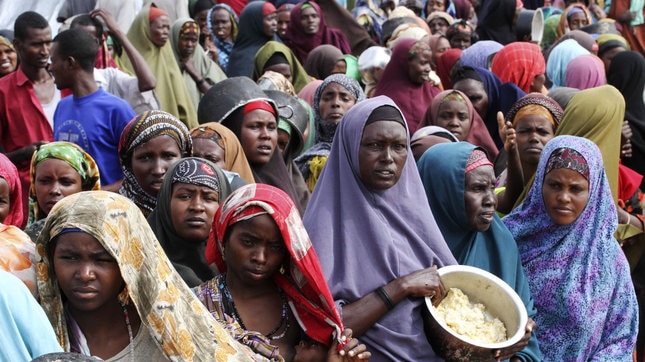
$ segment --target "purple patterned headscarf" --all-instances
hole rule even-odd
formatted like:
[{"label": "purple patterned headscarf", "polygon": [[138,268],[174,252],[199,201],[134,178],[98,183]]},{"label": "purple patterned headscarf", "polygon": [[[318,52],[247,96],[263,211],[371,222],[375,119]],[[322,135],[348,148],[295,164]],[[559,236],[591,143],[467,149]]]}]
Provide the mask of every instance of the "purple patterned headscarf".
[{"label": "purple patterned headscarf", "polygon": [[[613,235],[618,225],[616,209],[604,170],[602,156],[597,146],[589,140],[573,136],[558,136],[547,143],[542,153],[534,182],[525,201],[503,220],[516,240],[538,313],[534,318],[537,325],[536,332],[544,360],[575,361],[601,360],[612,361],[630,361],[638,329],[638,307],[630,275],[630,270],[624,255]],[[574,222],[568,225],[556,225],[546,211],[542,195],[543,182],[551,154],[563,148],[575,150],[586,160],[589,170],[589,199],[584,210]]]}]

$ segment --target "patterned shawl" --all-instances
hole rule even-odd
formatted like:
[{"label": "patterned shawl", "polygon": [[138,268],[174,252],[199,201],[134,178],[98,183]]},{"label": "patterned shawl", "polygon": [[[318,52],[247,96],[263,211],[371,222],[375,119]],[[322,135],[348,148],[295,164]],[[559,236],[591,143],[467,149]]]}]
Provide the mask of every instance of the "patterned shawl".
[{"label": "patterned shawl", "polygon": [[54,207],[37,242],[39,261],[37,266],[38,288],[42,305],[65,351],[71,351],[66,317],[63,308],[63,301],[52,262],[47,253],[48,244],[65,229],[78,228],[96,238],[117,262],[126,285],[129,298],[134,304],[141,318],[143,333],[147,330],[169,359],[173,361],[248,361],[253,360],[246,349],[234,341],[220,325],[214,320],[173,268],[137,206],[119,194],[103,191],[89,191],[68,196]]},{"label": "patterned shawl", "polygon": [[23,212],[22,188],[17,168],[4,154],[0,154],[0,178],[4,179],[8,185],[10,190],[9,197],[10,206],[8,215],[1,223],[8,225],[13,225],[18,227],[22,227],[24,217]]},{"label": "patterned shawl", "polygon": [[[607,178],[603,169],[603,158],[598,148],[592,141],[572,136],[559,136],[550,141],[543,150],[538,166],[536,178],[525,201],[503,220],[517,242],[532,294],[539,313],[534,317],[538,327],[536,331],[545,360],[574,361],[604,360],[611,361],[631,361],[638,328],[638,309],[627,261],[613,235],[617,227],[617,214]],[[584,210],[574,222],[568,225],[556,225],[546,212],[542,194],[546,165],[552,153],[561,148],[570,148],[581,154],[585,159],[590,170],[589,183],[589,199]]]},{"label": "patterned shawl", "polygon": [[[239,20],[236,14],[230,6],[223,3],[215,5],[207,12],[206,23],[211,35],[213,41],[218,51],[218,62],[221,68],[225,70],[227,67],[230,55],[232,51],[238,32],[238,26]],[[223,9],[229,13],[229,17],[231,24],[231,37],[233,41],[230,43],[220,39],[215,35],[212,25],[212,15],[214,10]]]}]

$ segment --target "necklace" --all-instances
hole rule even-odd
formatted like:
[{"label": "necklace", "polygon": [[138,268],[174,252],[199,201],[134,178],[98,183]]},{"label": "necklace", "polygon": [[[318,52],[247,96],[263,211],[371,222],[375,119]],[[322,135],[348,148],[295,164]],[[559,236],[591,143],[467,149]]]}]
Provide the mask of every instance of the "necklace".
[{"label": "necklace", "polygon": [[[282,307],[281,318],[279,324],[271,331],[265,335],[268,339],[275,340],[283,338],[286,334],[290,326],[288,315],[288,310],[286,298],[285,294],[280,290],[279,293],[281,297],[282,303]],[[234,301],[230,292],[227,287],[226,282],[226,278],[224,274],[222,274],[221,282],[219,284],[219,288],[222,292],[231,306],[232,310],[233,316],[244,330],[249,330],[245,325],[235,305]],[[285,326],[281,334],[275,335],[282,328],[284,324]]]},{"label": "necklace", "polygon": [[133,334],[128,312],[127,307],[124,303],[120,303],[123,311],[126,325],[128,331],[129,339],[129,343],[130,355],[131,361],[134,361],[134,349],[133,338]]}]

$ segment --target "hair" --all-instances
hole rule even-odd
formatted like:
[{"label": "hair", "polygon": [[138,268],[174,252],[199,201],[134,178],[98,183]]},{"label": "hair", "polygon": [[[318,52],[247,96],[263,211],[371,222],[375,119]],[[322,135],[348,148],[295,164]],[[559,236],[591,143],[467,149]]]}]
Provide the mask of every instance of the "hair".
[{"label": "hair", "polygon": [[89,14],[80,14],[73,19],[70,25],[70,29],[74,29],[78,26],[94,26],[96,29],[97,37],[101,40],[104,33],[103,25],[99,19],[91,17]]},{"label": "hair", "polygon": [[79,64],[82,69],[89,72],[93,71],[94,66],[98,50],[98,45],[94,38],[89,33],[82,29],[77,28],[75,29],[70,29],[62,32],[55,37],[53,41],[57,44],[57,50],[60,55],[64,57],[73,57]]},{"label": "hair", "polygon": [[41,15],[33,11],[26,11],[17,17],[14,24],[14,37],[18,39],[24,40],[28,36],[27,31],[28,28],[45,29],[49,27],[49,24],[45,18]]}]

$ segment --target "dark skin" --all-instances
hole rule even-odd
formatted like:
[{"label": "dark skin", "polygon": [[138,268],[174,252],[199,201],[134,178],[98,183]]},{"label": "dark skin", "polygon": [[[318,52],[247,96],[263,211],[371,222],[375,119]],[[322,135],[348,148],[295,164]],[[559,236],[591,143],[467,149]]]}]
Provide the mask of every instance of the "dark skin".
[{"label": "dark skin", "polygon": [[512,209],[517,199],[523,190],[525,181],[523,168],[518,151],[516,140],[516,132],[510,121],[505,121],[502,112],[498,112],[497,117],[500,136],[504,142],[504,148],[508,155],[507,164],[507,175],[505,184],[506,189],[497,195],[497,206],[496,210],[505,214],[509,213]]}]

